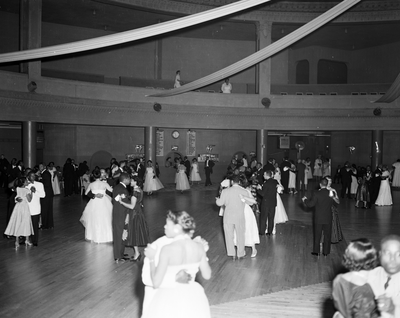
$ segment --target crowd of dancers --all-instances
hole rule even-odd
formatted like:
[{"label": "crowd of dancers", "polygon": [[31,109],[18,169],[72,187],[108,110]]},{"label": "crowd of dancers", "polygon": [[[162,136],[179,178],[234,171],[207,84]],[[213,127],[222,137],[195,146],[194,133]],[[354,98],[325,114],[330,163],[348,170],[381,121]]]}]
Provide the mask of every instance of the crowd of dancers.
[{"label": "crowd of dancers", "polygon": [[[180,317],[174,305],[175,298],[183,302],[182,318],[189,311],[193,317],[210,317],[209,304],[203,288],[194,280],[198,270],[206,280],[211,277],[211,269],[206,254],[209,243],[198,237],[194,238],[195,221],[186,211],[167,213],[164,236],[150,244],[149,231],[144,214],[143,193],[150,195],[164,187],[159,179],[158,167],[148,160],[145,165],[143,159],[138,159],[134,165],[128,165],[126,161],[117,162],[114,158],[107,169],[96,167],[90,174],[86,163],[78,182],[79,192],[87,197],[88,201],[80,219],[85,229],[85,238],[89,241],[99,243],[113,243],[114,258],[117,263],[128,261],[140,261],[142,256],[138,247],[146,247],[142,278],[145,285],[145,295],[143,307],[143,317]],[[227,255],[235,260],[246,257],[246,247],[251,248],[250,258],[257,257],[256,245],[260,243],[260,235],[276,235],[276,224],[288,222],[288,217],[281,199],[283,193],[294,194],[305,190],[311,177],[317,179],[321,189],[310,198],[303,197],[304,206],[316,207],[316,214],[323,218],[314,227],[314,245],[313,254],[319,255],[321,237],[324,232],[322,251],[325,256],[330,253],[330,244],[343,240],[338,215],[339,194],[332,186],[334,180],[343,184],[341,196],[355,199],[357,207],[371,207],[371,192],[377,193],[375,203],[390,204],[387,195],[390,191],[389,179],[393,186],[397,186],[399,168],[391,174],[386,167],[378,167],[373,173],[369,167],[358,169],[348,163],[340,167],[333,179],[325,173],[327,166],[323,158],[317,158],[313,168],[310,160],[298,160],[297,164],[285,158],[279,166],[272,157],[264,166],[252,159],[249,164],[245,156],[241,158],[234,157],[220,186],[219,195],[215,198],[222,217]],[[333,295],[338,317],[354,317],[354,312],[367,313],[366,317],[378,317],[378,313],[389,313],[395,318],[400,307],[398,300],[400,293],[400,237],[390,236],[383,239],[379,256],[381,265],[377,267],[378,254],[370,241],[363,239],[352,241],[345,252],[343,264],[350,272],[339,276],[334,280]],[[16,237],[16,249],[20,244],[19,237],[24,237],[26,246],[37,245],[38,227],[50,228],[54,226],[52,216],[52,201],[44,201],[54,196],[54,179],[57,178],[59,187],[74,189],[65,178],[72,160],[68,159],[61,175],[55,172],[54,163],[38,165],[37,169],[25,169],[22,162],[16,165],[18,174],[12,182],[13,196],[12,211],[5,234]],[[177,162],[176,186],[178,190],[183,191],[190,187],[189,180],[193,182],[200,178],[197,160],[192,162],[188,170],[185,158]],[[348,176],[357,182],[357,191],[347,186]],[[133,257],[127,258],[125,247],[133,247]],[[372,189],[374,178],[380,182],[378,191]],[[51,202],[51,217],[44,212]],[[207,157],[205,168],[212,165]]]}]

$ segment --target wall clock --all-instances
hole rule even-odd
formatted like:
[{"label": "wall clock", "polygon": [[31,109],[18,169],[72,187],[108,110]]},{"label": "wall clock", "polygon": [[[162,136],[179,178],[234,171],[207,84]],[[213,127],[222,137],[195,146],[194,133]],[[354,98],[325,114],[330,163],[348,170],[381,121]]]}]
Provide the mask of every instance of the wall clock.
[{"label": "wall clock", "polygon": [[172,132],[172,137],[175,139],[179,138],[180,134],[179,131],[175,130]]}]

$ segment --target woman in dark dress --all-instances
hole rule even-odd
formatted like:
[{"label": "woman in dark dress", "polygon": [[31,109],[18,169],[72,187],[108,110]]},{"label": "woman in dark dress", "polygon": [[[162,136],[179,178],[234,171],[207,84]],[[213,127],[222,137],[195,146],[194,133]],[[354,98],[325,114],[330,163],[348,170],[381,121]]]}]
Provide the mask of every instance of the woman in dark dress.
[{"label": "woman in dark dress", "polygon": [[143,198],[143,191],[141,188],[141,179],[137,176],[133,176],[131,179],[131,193],[132,197],[131,204],[122,204],[130,209],[127,217],[125,229],[123,235],[123,239],[126,246],[133,247],[134,251],[134,254],[131,261],[140,261],[141,257],[141,254],[139,250],[139,246],[147,246],[148,243],[150,243],[149,238],[149,232],[148,228],[143,212],[143,206],[142,202]]},{"label": "woman in dark dress", "polygon": [[72,166],[72,161],[69,157],[63,167],[64,188],[64,196],[68,197],[72,195],[73,194],[74,184],[74,178],[75,170],[73,164]]},{"label": "woman in dark dress", "polygon": [[332,183],[332,178],[328,176],[324,178],[328,181],[327,189],[330,191],[330,194],[334,200],[336,204],[332,204],[332,226],[331,243],[333,244],[337,243],[343,239],[343,237],[339,218],[337,205],[341,202],[340,201],[337,192],[334,188],[331,187]]},{"label": "woman in dark dress", "polygon": [[344,254],[342,262],[345,268],[350,272],[337,275],[333,282],[333,290],[332,294],[335,306],[339,313],[335,313],[334,317],[355,318],[374,318],[379,317],[375,296],[371,287],[367,282],[368,271],[377,266],[377,251],[368,239],[363,238],[351,241]]}]

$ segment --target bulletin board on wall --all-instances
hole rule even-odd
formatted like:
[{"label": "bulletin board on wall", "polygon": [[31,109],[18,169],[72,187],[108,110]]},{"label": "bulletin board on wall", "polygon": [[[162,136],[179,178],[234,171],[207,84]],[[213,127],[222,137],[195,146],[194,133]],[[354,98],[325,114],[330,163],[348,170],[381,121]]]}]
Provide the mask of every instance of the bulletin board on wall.
[{"label": "bulletin board on wall", "polygon": [[286,136],[283,136],[279,138],[279,148],[282,149],[290,149],[290,137]]},{"label": "bulletin board on wall", "polygon": [[197,160],[199,161],[197,162],[205,162],[207,155],[212,161],[217,162],[219,162],[219,154],[211,154],[208,153],[204,154],[198,154]]}]

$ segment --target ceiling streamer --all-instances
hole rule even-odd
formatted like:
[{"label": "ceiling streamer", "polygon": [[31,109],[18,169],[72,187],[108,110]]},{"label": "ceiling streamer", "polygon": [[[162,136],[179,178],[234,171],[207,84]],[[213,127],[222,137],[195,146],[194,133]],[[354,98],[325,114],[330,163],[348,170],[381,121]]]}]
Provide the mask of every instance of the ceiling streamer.
[{"label": "ceiling streamer", "polygon": [[209,75],[189,83],[178,88],[176,88],[157,94],[145,95],[149,97],[165,97],[177,95],[203,87],[222,80],[250,67],[268,58],[286,48],[319,28],[337,17],[362,0],[345,0],[318,17],[279,40],[275,42],[255,53],[227,67]]},{"label": "ceiling streamer", "polygon": [[155,36],[199,24],[216,19],[251,8],[272,0],[242,0],[214,9],[199,13],[150,26],[96,38],[36,49],[0,54],[0,63],[28,60],[37,59],[74,53],[97,49],[134,41]]}]

